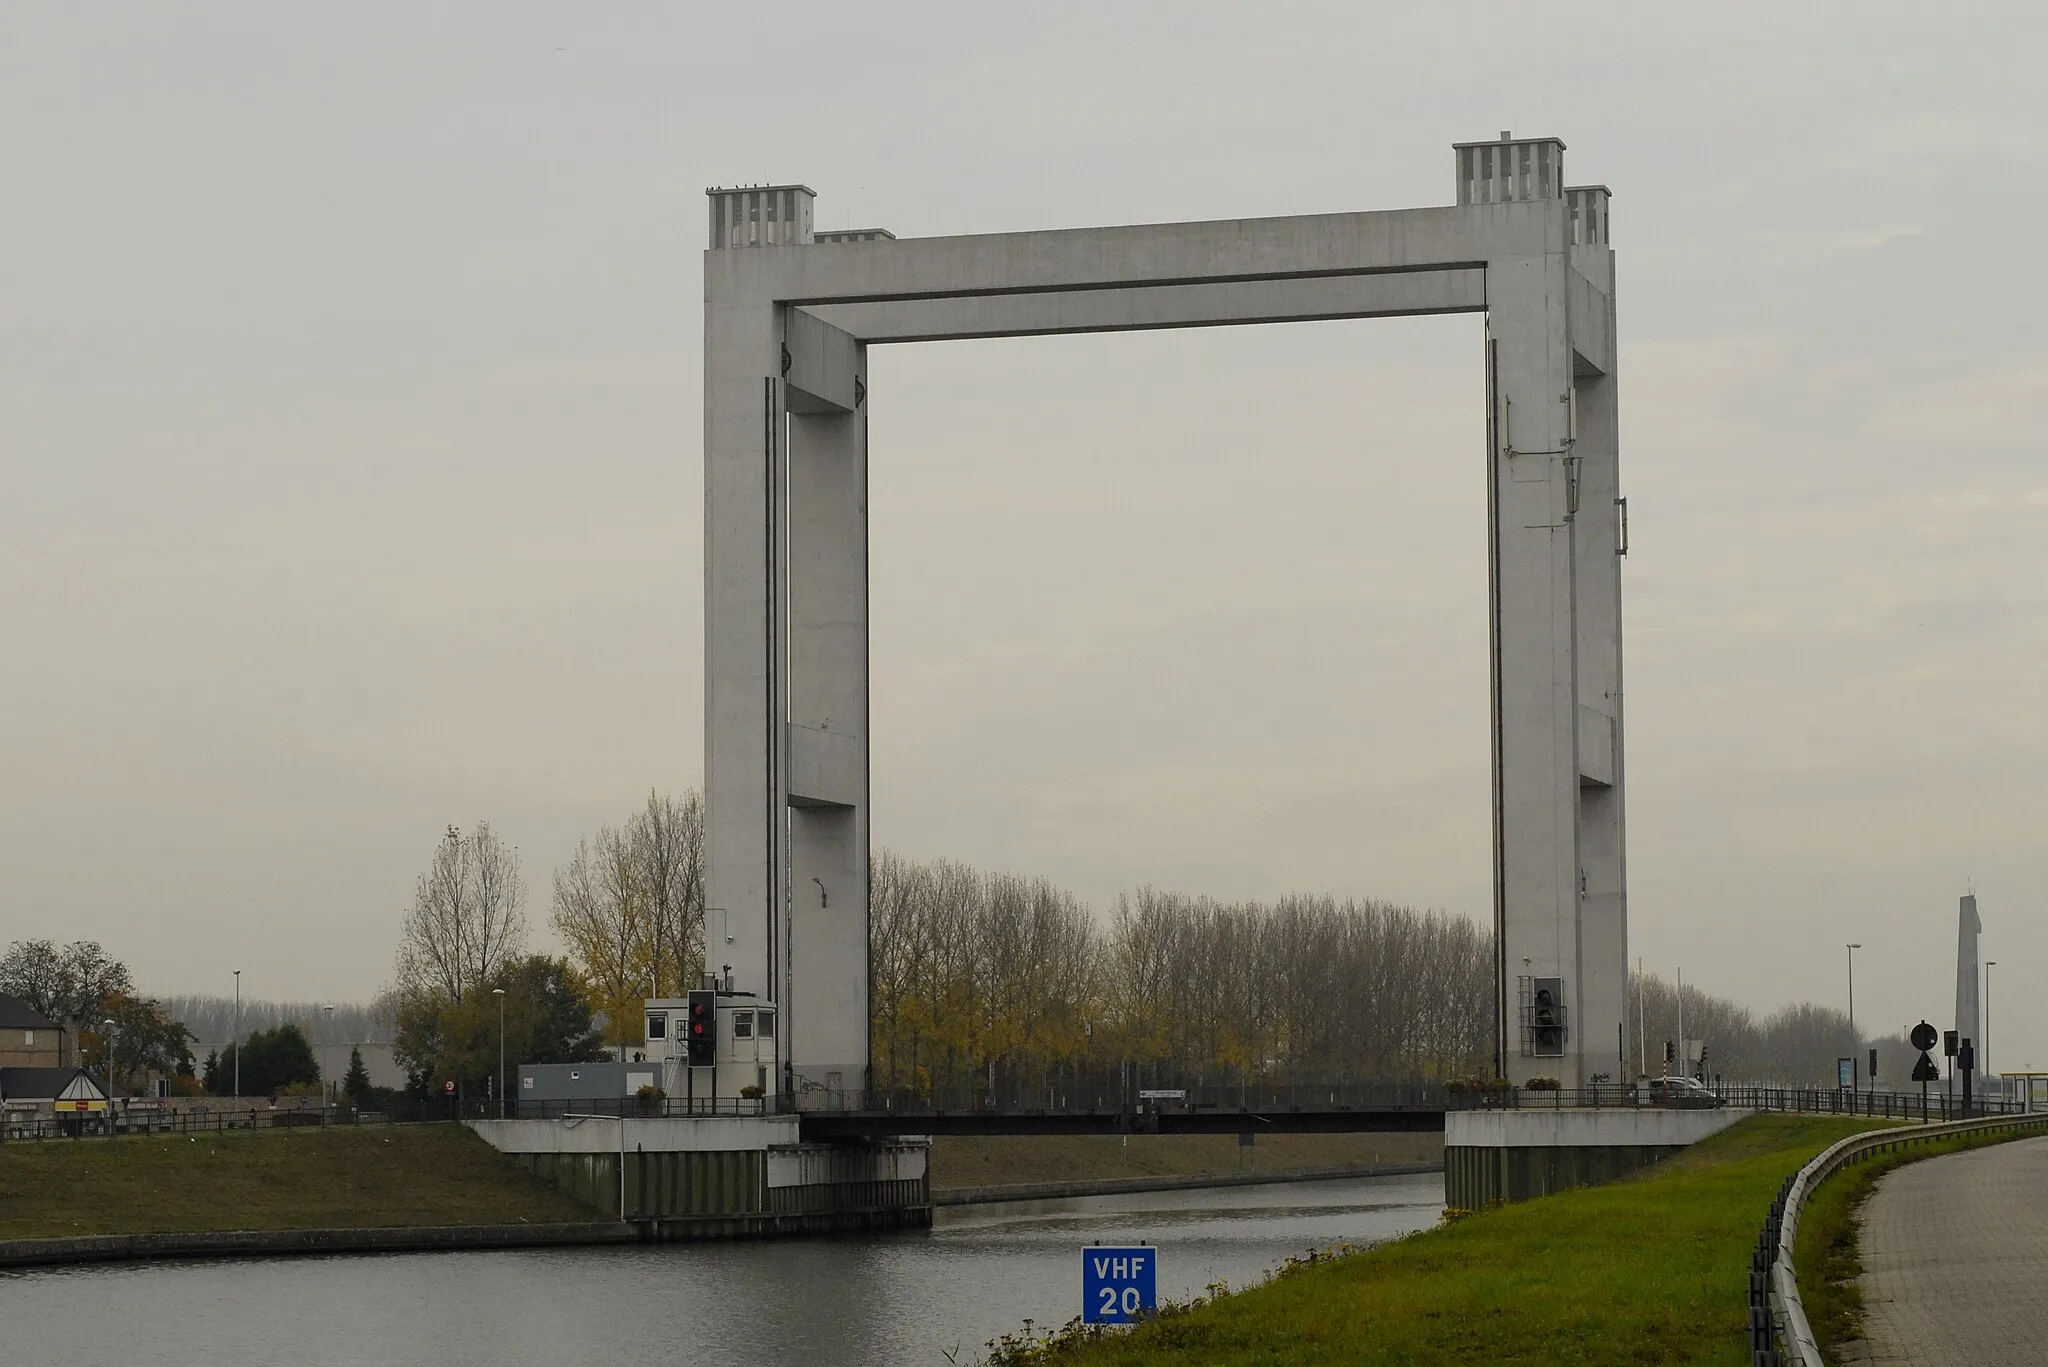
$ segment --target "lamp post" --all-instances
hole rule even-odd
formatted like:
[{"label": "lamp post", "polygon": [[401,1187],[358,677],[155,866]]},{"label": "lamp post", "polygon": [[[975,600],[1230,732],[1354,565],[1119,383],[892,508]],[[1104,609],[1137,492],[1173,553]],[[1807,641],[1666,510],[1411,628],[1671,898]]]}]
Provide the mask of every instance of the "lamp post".
[{"label": "lamp post", "polygon": [[[1860,943],[1846,944],[1848,967],[1848,1012],[1852,1050],[1852,1084],[1856,1082],[1861,1064],[1861,1042],[1855,1028],[1853,978],[1853,953],[1862,947]],[[1852,1085],[1852,1102],[1855,1089]]]},{"label": "lamp post", "polygon": [[498,1101],[498,1118],[502,1120],[505,1115],[505,990],[501,988],[493,988],[493,995],[497,997],[500,1015],[500,1041],[498,1075],[497,1079]]},{"label": "lamp post", "polygon": [[1989,1063],[1989,1042],[1991,1034],[1991,970],[1997,961],[1987,960],[1984,966],[1984,1021],[1982,1027],[1983,1037],[1976,1062],[1980,1078],[1990,1076],[1993,1072]]},{"label": "lamp post", "polygon": [[107,1129],[110,1136],[114,1131],[114,1108],[115,1086],[114,1077],[115,1041],[119,1024],[113,1018],[104,1018],[102,1023],[107,1039],[105,1067],[107,1083]]},{"label": "lamp post", "polygon": [[231,1044],[231,1050],[233,1054],[233,1096],[238,1100],[240,1095],[239,1086],[239,1032],[241,989],[241,970],[233,970],[235,984],[235,1000]]},{"label": "lamp post", "polygon": [[[330,1068],[326,1083],[327,1105],[332,1108],[338,1098],[338,1085]],[[330,1047],[332,1042],[332,1022],[335,1006],[331,1001],[323,1006],[327,1021],[327,1036]]]}]

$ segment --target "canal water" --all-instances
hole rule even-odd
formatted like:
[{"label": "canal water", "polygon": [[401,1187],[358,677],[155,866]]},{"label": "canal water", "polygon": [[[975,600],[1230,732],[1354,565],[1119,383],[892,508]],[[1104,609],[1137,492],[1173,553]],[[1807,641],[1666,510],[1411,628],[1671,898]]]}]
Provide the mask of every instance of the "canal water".
[{"label": "canal water", "polygon": [[994,1336],[1062,1324],[1080,1311],[1080,1247],[1092,1243],[1157,1245],[1161,1296],[1184,1298],[1219,1280],[1241,1288],[1310,1247],[1379,1242],[1435,1223],[1443,1209],[1441,1176],[1428,1174],[941,1209],[930,1232],[716,1244],[204,1262],[0,1273],[0,1334],[9,1362],[351,1365],[615,1367],[622,1362],[923,1367],[978,1361]]}]

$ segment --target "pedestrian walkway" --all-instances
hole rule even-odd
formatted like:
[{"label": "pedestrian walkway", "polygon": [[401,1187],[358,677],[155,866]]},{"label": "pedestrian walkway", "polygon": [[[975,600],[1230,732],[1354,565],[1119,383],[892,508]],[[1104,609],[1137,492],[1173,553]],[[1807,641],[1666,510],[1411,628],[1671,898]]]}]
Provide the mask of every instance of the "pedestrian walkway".
[{"label": "pedestrian walkway", "polygon": [[1881,1177],[1863,1212],[1860,1242],[1868,1356],[1861,1361],[1922,1367],[2000,1367],[2048,1363],[2048,1169],[2048,1137],[2006,1143],[1909,1164]]}]

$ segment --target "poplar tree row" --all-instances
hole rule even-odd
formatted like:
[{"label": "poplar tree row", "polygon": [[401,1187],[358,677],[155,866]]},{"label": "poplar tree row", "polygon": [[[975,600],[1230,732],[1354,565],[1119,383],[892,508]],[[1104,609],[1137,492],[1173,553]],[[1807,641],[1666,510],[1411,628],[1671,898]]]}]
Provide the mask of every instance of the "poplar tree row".
[{"label": "poplar tree row", "polygon": [[1105,924],[1069,893],[1042,879],[980,871],[952,861],[915,862],[884,852],[873,867],[871,932],[874,1086],[942,1097],[972,1090],[1016,1096],[1102,1087],[1107,1074],[1163,1085],[1293,1084],[1453,1077],[1491,1071],[1491,937],[1464,918],[1377,902],[1302,896],[1234,904],[1145,888],[1120,896]]}]

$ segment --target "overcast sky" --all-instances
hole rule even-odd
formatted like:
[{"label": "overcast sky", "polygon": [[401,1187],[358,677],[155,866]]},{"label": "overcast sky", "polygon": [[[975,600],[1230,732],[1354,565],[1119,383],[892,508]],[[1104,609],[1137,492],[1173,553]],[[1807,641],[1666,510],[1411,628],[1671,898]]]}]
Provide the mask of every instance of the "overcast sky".
[{"label": "overcast sky", "polygon": [[[227,991],[238,967],[252,996],[363,998],[387,980],[397,922],[442,827],[487,818],[522,849],[540,927],[551,869],[596,825],[701,779],[700,256],[707,184],[799,180],[817,188],[819,226],[887,226],[902,236],[1448,204],[1453,143],[1513,131],[1565,139],[1568,181],[1613,187],[1621,336],[1632,946],[1654,967],[1758,1007],[1844,996],[1844,942],[1858,940],[1857,1015],[1875,1029],[1950,1015],[1957,896],[1974,880],[1997,970],[1995,1060],[2048,1062],[2048,642],[2048,265],[2047,19],[2041,6],[1618,6],[1607,19],[1513,6],[1181,3],[1153,5],[26,5],[0,8],[0,935],[101,938],[154,992]],[[1100,905],[1140,882],[1233,898],[1325,890],[1489,915],[1481,322],[1464,317],[881,349],[872,358],[876,839],[905,851],[1051,875]]]}]

